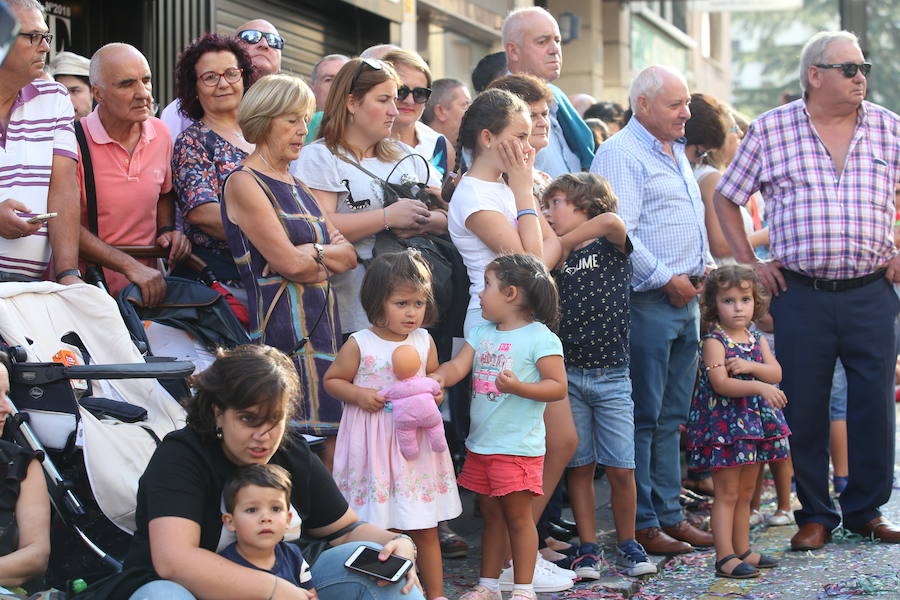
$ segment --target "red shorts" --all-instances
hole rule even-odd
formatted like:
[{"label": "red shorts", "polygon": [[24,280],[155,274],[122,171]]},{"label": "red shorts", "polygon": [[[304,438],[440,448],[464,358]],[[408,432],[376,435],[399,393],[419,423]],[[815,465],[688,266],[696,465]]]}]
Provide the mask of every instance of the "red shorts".
[{"label": "red shorts", "polygon": [[517,491],[530,491],[537,495],[542,495],[543,462],[544,456],[531,457],[497,454],[487,455],[474,453],[467,450],[467,455],[462,471],[457,480],[458,484],[478,494],[494,497],[504,496]]}]

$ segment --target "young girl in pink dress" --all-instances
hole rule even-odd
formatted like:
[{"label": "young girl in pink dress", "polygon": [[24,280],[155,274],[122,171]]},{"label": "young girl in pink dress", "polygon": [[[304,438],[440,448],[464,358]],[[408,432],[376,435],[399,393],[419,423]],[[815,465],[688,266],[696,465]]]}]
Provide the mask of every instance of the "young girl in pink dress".
[{"label": "young girl in pink dress", "polygon": [[438,365],[435,344],[423,326],[437,315],[431,288],[431,275],[426,263],[415,250],[378,256],[368,268],[361,287],[361,302],[372,327],[352,334],[325,375],[324,384],[328,392],[345,403],[337,439],[333,475],[340,489],[361,519],[410,534],[418,548],[417,565],[429,600],[443,598],[442,558],[437,531],[437,522],[454,518],[462,512],[449,450],[434,452],[423,431],[417,432],[420,450],[416,458],[408,460],[401,454],[390,408],[378,392],[396,381],[391,362],[393,351],[400,345],[413,345],[418,351],[421,363],[418,376],[435,370]]}]

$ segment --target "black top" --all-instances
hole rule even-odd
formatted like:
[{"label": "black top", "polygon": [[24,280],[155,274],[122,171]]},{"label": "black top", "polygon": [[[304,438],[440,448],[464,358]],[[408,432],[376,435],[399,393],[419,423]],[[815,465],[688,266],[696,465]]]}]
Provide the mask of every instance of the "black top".
[{"label": "black top", "polygon": [[561,269],[555,272],[560,297],[561,319],[559,334],[563,344],[566,366],[588,369],[622,367],[629,365],[629,327],[630,283],[632,276],[632,266],[629,256],[633,249],[631,241],[627,238],[624,254],[605,238],[599,238],[586,246],[570,253]]},{"label": "black top", "polygon": [[15,517],[15,510],[20,491],[20,483],[26,478],[29,465],[35,457],[35,452],[6,441],[0,439],[0,556],[4,556],[13,552],[18,549],[18,529]]},{"label": "black top", "polygon": [[275,561],[272,569],[263,569],[247,561],[237,550],[237,543],[232,543],[220,552],[222,556],[242,566],[270,573],[282,578],[298,587],[306,589],[311,589],[315,587],[311,577],[310,569],[296,545],[285,542],[280,542],[274,547]]},{"label": "black top", "polygon": [[[200,547],[216,553],[222,529],[221,500],[223,487],[237,466],[224,455],[220,442],[205,442],[193,431],[184,427],[167,435],[156,450],[139,482],[136,511],[137,528],[125,564],[126,569],[141,568],[153,572],[148,527],[149,521],[159,517],[174,516],[192,520],[201,526]],[[269,462],[285,468],[292,475],[292,503],[302,520],[304,530],[331,525],[346,513],[349,505],[338,489],[331,475],[300,435],[287,433],[290,437],[288,446],[278,450]]]}]

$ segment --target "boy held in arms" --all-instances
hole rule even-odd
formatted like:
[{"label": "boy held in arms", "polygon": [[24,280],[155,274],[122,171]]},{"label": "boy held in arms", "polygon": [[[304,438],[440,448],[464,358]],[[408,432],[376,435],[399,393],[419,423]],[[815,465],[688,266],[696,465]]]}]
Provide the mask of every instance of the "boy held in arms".
[{"label": "boy held in arms", "polygon": [[292,485],[288,471],[278,465],[268,464],[253,464],[238,468],[223,489],[223,499],[226,512],[221,516],[225,527],[236,535],[237,541],[226,547],[218,554],[236,563],[246,567],[269,572],[308,591],[310,599],[317,597],[314,589],[309,565],[304,559],[297,545],[282,540],[291,523],[290,497]]},{"label": "boy held in arms", "polygon": [[580,172],[561,175],[550,184],[543,196],[544,211],[549,223],[567,248],[569,239],[585,240],[585,231],[591,238],[575,244],[554,272],[559,289],[561,316],[559,335],[563,343],[571,406],[579,440],[576,453],[569,465],[567,480],[572,507],[581,544],[567,566],[583,579],[599,579],[598,567],[601,553],[597,542],[593,478],[596,463],[603,465],[611,487],[613,516],[617,532],[616,561],[630,577],[656,573],[656,568],[634,537],[636,503],[633,407],[629,366],[629,313],[632,245],[622,219],[615,214],[617,199],[605,179],[592,173]]}]

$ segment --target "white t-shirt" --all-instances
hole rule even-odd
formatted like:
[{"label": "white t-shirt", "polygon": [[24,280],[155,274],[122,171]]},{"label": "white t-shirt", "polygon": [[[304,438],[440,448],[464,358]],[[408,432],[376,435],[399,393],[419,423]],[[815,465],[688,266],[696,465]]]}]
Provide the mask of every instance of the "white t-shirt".
[{"label": "white t-shirt", "polygon": [[[714,173],[721,173],[719,170],[708,164],[699,164],[693,168],[693,174],[698,185],[701,185],[703,181],[710,175]],[[740,206],[740,210],[744,232],[748,235],[754,232],[754,226],[752,217],[746,206]],[[717,266],[737,264],[736,258],[730,256],[722,258],[715,258]]]},{"label": "white t-shirt", "polygon": [[448,228],[453,242],[459,251],[466,266],[470,282],[470,295],[469,310],[480,306],[478,294],[484,289],[484,271],[487,264],[498,255],[475,234],[466,227],[465,223],[469,216],[480,211],[492,211],[501,213],[513,228],[517,228],[515,196],[510,188],[504,183],[486,181],[469,176],[463,176],[453,194],[448,211]]},{"label": "white t-shirt", "polygon": [[[383,209],[382,185],[355,166],[337,157],[328,149],[323,140],[319,139],[303,148],[299,157],[290,167],[290,172],[309,188],[338,193],[336,213],[351,213]],[[370,326],[359,298],[360,289],[365,272],[365,265],[360,263],[354,270],[333,277],[332,284],[337,297],[342,333],[354,332]],[[397,161],[385,162],[375,157],[365,158],[360,164],[367,170],[391,183],[401,183],[406,175],[417,182],[428,181],[429,185],[440,186],[440,179],[429,166],[426,172],[426,162],[414,156]],[[375,239],[373,234],[354,243],[358,256],[365,262],[372,258]],[[412,153],[411,147],[399,142],[395,142],[401,149],[401,157]],[[349,152],[344,155],[353,160]]]}]

